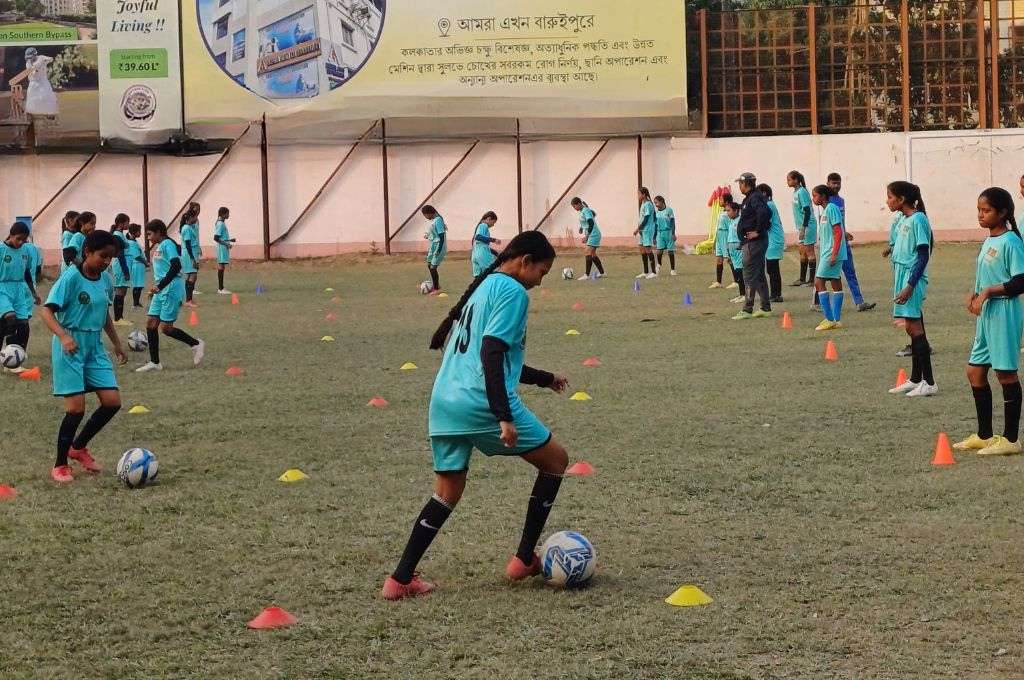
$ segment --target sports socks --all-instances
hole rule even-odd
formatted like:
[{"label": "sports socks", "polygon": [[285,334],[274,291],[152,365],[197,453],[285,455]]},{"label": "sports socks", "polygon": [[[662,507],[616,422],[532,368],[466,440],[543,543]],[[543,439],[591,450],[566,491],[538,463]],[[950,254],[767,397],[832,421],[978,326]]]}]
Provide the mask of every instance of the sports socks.
[{"label": "sports socks", "polygon": [[830,293],[833,321],[837,322],[841,321],[841,315],[844,298],[844,292],[840,291]]},{"label": "sports socks", "polygon": [[603,265],[599,256],[595,255],[592,257],[594,265],[597,267],[598,272],[603,276],[605,272],[603,268]]},{"label": "sports socks", "polygon": [[[987,383],[982,387],[972,387],[972,390],[975,403],[978,423],[977,433],[980,438],[985,440],[990,439],[993,435],[992,417],[993,413],[993,399],[991,387]],[[1019,383],[1016,383],[1019,391]]]},{"label": "sports socks", "polygon": [[806,282],[807,278],[808,264],[809,264],[807,260],[800,260],[800,270],[799,281]]},{"label": "sports socks", "polygon": [[186,301],[190,302],[193,300],[195,285],[197,284],[193,281],[185,280]]},{"label": "sports socks", "polygon": [[198,345],[199,341],[187,333],[180,329],[175,327],[172,327],[165,331],[165,335],[171,338],[179,341],[191,347]]},{"label": "sports socks", "polygon": [[74,440],[77,429],[84,417],[84,413],[77,413],[67,412],[64,417],[59,427],[57,441],[57,453],[55,467],[64,466],[68,464],[68,453]]},{"label": "sports socks", "polygon": [[724,263],[716,263],[716,282],[721,285],[722,281],[724,268]]},{"label": "sports socks", "polygon": [[412,580],[416,568],[422,557],[454,509],[436,494],[433,494],[421,511],[414,524],[405,549],[392,576],[397,581],[402,584],[407,584]]},{"label": "sports socks", "polygon": [[439,278],[438,271],[436,267],[428,266],[428,271],[429,271],[433,287],[433,290],[440,290]]},{"label": "sports socks", "polygon": [[125,295],[115,294],[113,303],[114,315],[114,320],[117,321],[122,319],[124,314],[124,305]]},{"label": "sports socks", "polygon": [[736,268],[732,268],[732,271],[734,280],[738,285],[738,291],[740,296],[745,296],[746,292],[745,284],[741,270]]},{"label": "sports socks", "polygon": [[925,335],[913,336],[911,341],[912,363],[912,374],[911,381],[916,383],[921,381],[922,379],[930,385],[934,385],[934,381],[929,344]]},{"label": "sports socks", "polygon": [[594,263],[593,262],[593,256],[587,255],[585,259],[586,261],[586,268],[585,272],[588,277],[591,275],[592,268]]},{"label": "sports socks", "polygon": [[224,269],[218,269],[218,290],[224,290]]},{"label": "sports socks", "polygon": [[[1018,440],[1022,401],[1022,390],[1020,381],[1002,385],[1004,401],[1004,415],[1005,419],[1003,436],[1010,442],[1014,442]],[[991,421],[991,391],[989,397],[989,412]],[[991,422],[988,429],[991,433]]]},{"label": "sports socks", "polygon": [[813,283],[815,277],[817,266],[817,261],[813,259],[808,259],[807,282],[809,283]]},{"label": "sports socks", "polygon": [[[91,440],[114,416],[120,410],[120,406],[110,407],[101,405],[93,414],[87,422],[78,436],[74,438],[72,446],[76,449],[81,449],[86,447]],[[84,415],[80,414],[79,419]]]},{"label": "sports socks", "polygon": [[817,297],[818,303],[822,310],[824,316],[827,321],[834,322],[832,306],[828,291],[817,291]]},{"label": "sports socks", "polygon": [[137,308],[142,307],[141,300],[141,296],[143,291],[143,287],[136,287],[132,289],[133,301],[133,306]]},{"label": "sports socks", "polygon": [[147,338],[150,357],[150,361],[155,364],[160,364],[159,347],[159,333],[158,329],[150,328],[147,327]]},{"label": "sports socks", "polygon": [[649,270],[648,259],[646,251],[641,253],[643,265],[643,272],[646,274],[650,273]]},{"label": "sports socks", "polygon": [[535,547],[548,518],[562,481],[562,476],[540,471],[537,476],[530,497],[520,543],[516,554],[523,563],[527,565],[532,564]]},{"label": "sports socks", "polygon": [[674,251],[668,251],[669,262],[670,264],[670,269],[674,271],[676,267],[676,260]]}]

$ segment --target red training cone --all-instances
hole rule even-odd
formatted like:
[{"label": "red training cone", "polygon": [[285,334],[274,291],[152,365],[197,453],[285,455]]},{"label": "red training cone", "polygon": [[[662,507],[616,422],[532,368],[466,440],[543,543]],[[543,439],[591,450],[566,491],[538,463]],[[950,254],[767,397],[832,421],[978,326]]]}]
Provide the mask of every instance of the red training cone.
[{"label": "red training cone", "polygon": [[585,461],[579,461],[567,469],[565,473],[566,475],[575,476],[593,476],[595,473],[595,468],[589,463]]},{"label": "red training cone", "polygon": [[188,326],[194,327],[199,325],[199,318],[197,313],[193,310],[190,314],[188,321]]},{"label": "red training cone", "polygon": [[226,371],[225,375],[231,377],[235,377],[243,375],[245,373],[244,369],[237,366],[230,366]]},{"label": "red training cone", "polygon": [[946,433],[939,433],[932,462],[932,465],[941,466],[956,464],[953,457],[951,448],[948,437]]},{"label": "red training cone", "polygon": [[575,311],[582,311],[584,308],[584,304],[580,301],[578,301],[572,305],[572,310]]},{"label": "red training cone", "polygon": [[19,374],[19,379],[27,381],[33,381],[37,382],[41,380],[41,372],[39,367],[34,367]]},{"label": "red training cone", "polygon": [[338,318],[337,314],[333,313],[329,313],[325,316],[325,320],[331,322],[336,321]]},{"label": "red training cone", "polygon": [[827,341],[825,350],[824,357],[826,361],[835,362],[839,360],[837,349],[833,341]]},{"label": "red training cone", "polygon": [[905,370],[902,367],[898,372],[895,383],[895,387],[899,387],[908,381],[908,376]]},{"label": "red training cone", "polygon": [[13,499],[17,496],[17,492],[15,488],[7,485],[0,485],[0,501]]},{"label": "red training cone", "polygon": [[256,617],[247,623],[249,628],[258,630],[265,629],[271,629],[291,626],[297,623],[297,618],[282,608],[275,606],[271,606],[266,608]]},{"label": "red training cone", "polygon": [[376,408],[383,408],[389,405],[388,404],[387,400],[382,397],[377,396],[373,398],[369,401],[367,405]]},{"label": "red training cone", "polygon": [[598,357],[592,357],[585,359],[582,363],[582,365],[588,367],[596,367],[601,366],[601,362],[602,363]]},{"label": "red training cone", "polygon": [[785,310],[781,322],[780,327],[785,330],[791,330],[793,327],[793,323],[791,313]]},{"label": "red training cone", "polygon": [[239,305],[239,299],[237,294],[233,292],[231,299],[231,304],[234,305]]}]

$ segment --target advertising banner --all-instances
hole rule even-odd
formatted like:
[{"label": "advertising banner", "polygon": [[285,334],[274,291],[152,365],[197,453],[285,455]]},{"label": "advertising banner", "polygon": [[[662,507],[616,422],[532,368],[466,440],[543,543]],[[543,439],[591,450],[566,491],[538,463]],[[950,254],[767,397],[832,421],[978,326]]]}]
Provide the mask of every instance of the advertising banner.
[{"label": "advertising banner", "polygon": [[681,117],[686,113],[684,4],[677,0],[645,2],[639,12],[635,4],[612,0],[517,0],[499,3],[482,0],[185,0],[183,22],[186,122],[191,128],[270,117],[301,117],[311,122],[402,117],[500,117],[575,118]]}]

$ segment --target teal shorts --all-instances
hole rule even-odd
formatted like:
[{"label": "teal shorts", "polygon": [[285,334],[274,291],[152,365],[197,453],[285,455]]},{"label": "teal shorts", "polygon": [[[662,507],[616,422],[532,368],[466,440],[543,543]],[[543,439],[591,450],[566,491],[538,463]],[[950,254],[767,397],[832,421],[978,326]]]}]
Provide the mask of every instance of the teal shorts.
[{"label": "teal shorts", "polygon": [[[31,317],[32,304],[33,302],[30,291],[24,282],[0,282],[0,318],[13,313],[16,318],[26,319]],[[27,317],[25,314],[25,302],[26,298],[28,302]]]},{"label": "teal shorts", "polygon": [[446,249],[438,249],[432,246],[427,255],[426,262],[430,267],[439,267],[444,260],[447,253]]},{"label": "teal shorts", "polygon": [[729,253],[730,262],[733,269],[737,269],[742,271],[743,267],[743,258],[741,250],[735,249],[737,250],[730,250]]},{"label": "teal shorts", "polygon": [[968,364],[980,366],[990,366],[997,371],[1018,371],[1022,334],[1024,326],[1020,300],[1015,298],[991,298],[986,301],[976,323],[976,333]]},{"label": "teal shorts", "polygon": [[136,262],[131,265],[131,286],[134,288],[141,288],[145,287],[146,272],[146,268],[144,264],[140,262]]},{"label": "teal shorts", "polygon": [[671,232],[658,232],[656,236],[656,250],[675,251],[676,246],[676,242]]},{"label": "teal shorts", "polygon": [[719,232],[716,235],[714,247],[715,249],[715,257],[729,257],[727,241],[727,234]]},{"label": "teal shorts", "polygon": [[639,243],[640,247],[654,247],[655,232],[653,228],[648,228],[640,230],[639,239]]},{"label": "teal shorts", "polygon": [[826,259],[820,259],[817,263],[817,267],[815,277],[828,280],[840,279],[842,275],[842,269],[844,260],[840,259],[832,266]]},{"label": "teal shorts", "polygon": [[[130,276],[127,278],[125,277],[119,260],[115,258],[111,263],[110,270],[112,271],[114,283],[114,287],[117,288],[129,287],[129,282]],[[131,271],[131,266],[129,263],[129,276]]]},{"label": "teal shorts", "polygon": [[[923,303],[926,297],[927,281],[926,275],[922,277],[917,284],[913,293],[905,304],[894,304],[892,316],[896,318],[918,319],[923,317]],[[910,276],[911,268],[896,264],[894,270],[894,276],[893,299],[905,287]]]},{"label": "teal shorts", "polygon": [[773,244],[769,241],[769,245],[766,251],[765,260],[780,260],[783,258],[785,245],[784,243]]},{"label": "teal shorts", "polygon": [[814,245],[817,241],[817,232],[816,225],[812,222],[805,231],[804,238],[800,240],[800,243],[804,245]]},{"label": "teal shorts", "polygon": [[491,431],[476,433],[449,435],[431,435],[431,443],[435,472],[462,472],[468,470],[470,457],[474,448],[487,455],[523,456],[544,446],[551,440],[551,432],[536,417],[533,413],[524,407],[518,410],[514,418],[514,423],[518,433],[517,447],[507,448],[500,438],[500,427],[496,427]]},{"label": "teal shorts", "polygon": [[219,244],[217,246],[217,260],[218,264],[222,265],[226,265],[230,263],[230,249],[226,246]]},{"label": "teal shorts", "polygon": [[69,396],[102,390],[116,390],[118,386],[113,365],[103,345],[101,331],[85,331],[70,329],[69,333],[78,344],[78,351],[72,355],[67,354],[56,336],[52,337],[51,350],[51,359],[53,378],[53,392],[55,396]]},{"label": "teal shorts", "polygon": [[162,322],[171,323],[176,322],[184,297],[183,285],[179,279],[159,293],[153,296],[147,315],[151,317],[158,317]]},{"label": "teal shorts", "polygon": [[588,237],[585,245],[588,247],[598,248],[601,244],[601,234],[597,232],[592,232]]}]

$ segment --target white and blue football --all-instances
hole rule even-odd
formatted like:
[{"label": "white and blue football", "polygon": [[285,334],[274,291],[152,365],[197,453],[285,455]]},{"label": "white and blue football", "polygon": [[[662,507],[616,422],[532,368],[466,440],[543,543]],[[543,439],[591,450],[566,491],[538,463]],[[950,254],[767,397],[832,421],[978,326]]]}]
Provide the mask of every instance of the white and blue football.
[{"label": "white and blue football", "polygon": [[540,554],[542,574],[547,584],[557,587],[573,588],[585,585],[593,576],[596,566],[596,551],[588,539],[579,533],[571,531],[560,531],[549,537],[543,544]]},{"label": "white and blue football", "polygon": [[159,467],[156,456],[149,450],[142,448],[132,448],[125,452],[120,459],[116,467],[116,473],[121,482],[128,488],[140,488],[156,479]]},{"label": "white and blue football", "polygon": [[0,349],[0,363],[4,368],[13,369],[20,367],[26,361],[26,353],[23,347],[16,344],[9,344]]}]

